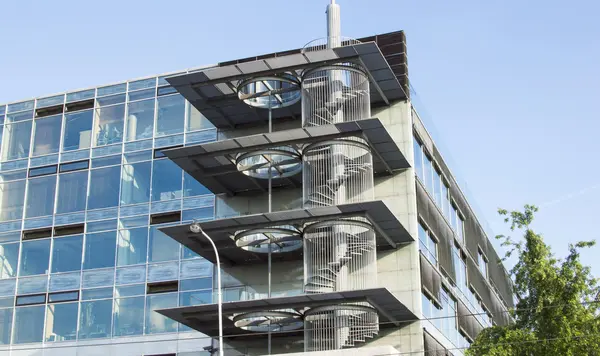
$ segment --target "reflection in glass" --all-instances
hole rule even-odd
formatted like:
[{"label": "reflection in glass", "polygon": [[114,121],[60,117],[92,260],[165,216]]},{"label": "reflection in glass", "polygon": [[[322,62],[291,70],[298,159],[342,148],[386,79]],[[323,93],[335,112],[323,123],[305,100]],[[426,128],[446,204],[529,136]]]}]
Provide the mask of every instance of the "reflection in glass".
[{"label": "reflection in glass", "polygon": [[178,259],[180,243],[158,230],[160,228],[166,226],[162,225],[163,226],[151,226],[150,231],[148,262],[155,262],[172,260],[176,260]]},{"label": "reflection in glass", "polygon": [[112,167],[92,170],[90,180],[90,188],[88,202],[88,209],[94,209],[110,207],[118,205],[119,197],[120,174],[121,168],[120,166],[114,166]]},{"label": "reflection in glass", "polygon": [[50,252],[50,239],[44,239],[42,240],[25,241],[22,243],[22,247],[19,276],[28,276],[48,273],[48,269]]},{"label": "reflection in glass", "polygon": [[89,110],[85,111],[68,114],[65,114],[65,127],[63,141],[63,151],[77,150],[80,149],[89,148],[91,144],[91,136],[93,121],[93,110]]},{"label": "reflection in glass", "polygon": [[134,204],[148,202],[150,198],[150,189],[151,161],[147,161],[123,166],[121,194],[121,205]]},{"label": "reflection in glass", "polygon": [[19,251],[19,243],[13,243],[11,244],[4,244],[0,245],[0,279],[4,279],[12,277],[16,277],[17,271],[17,267]]},{"label": "reflection in glass", "polygon": [[94,146],[102,146],[122,142],[123,138],[124,123],[125,105],[123,104],[98,108],[95,109],[94,140]]},{"label": "reflection in glass", "polygon": [[145,263],[146,259],[148,238],[148,229],[145,227],[125,230],[119,231],[119,236],[117,248],[117,265],[122,266],[141,263]]},{"label": "reflection in glass", "polygon": [[160,201],[181,198],[182,188],[182,169],[169,159],[164,159],[160,160],[155,160],[153,170],[152,193],[152,201]]},{"label": "reflection in glass", "polygon": [[85,210],[85,206],[87,194],[88,172],[87,170],[65,174],[60,174],[58,180],[58,196],[56,206],[56,213],[59,214],[81,211]]},{"label": "reflection in glass", "polygon": [[49,342],[60,341],[75,340],[76,336],[78,311],[78,303],[63,303],[61,304],[48,304],[47,309],[45,335],[45,341]]},{"label": "reflection in glass", "polygon": [[199,291],[180,292],[179,297],[179,306],[191,306],[204,304],[208,304],[212,303],[212,290],[203,290]]},{"label": "reflection in glass", "polygon": [[36,275],[38,276],[26,277],[22,277],[18,279],[18,283],[17,294],[21,295],[24,294],[29,294],[44,293],[47,291],[48,279],[46,275]]},{"label": "reflection in glass", "polygon": [[154,115],[155,103],[154,98],[150,100],[147,100],[130,103],[128,105],[126,124],[126,142],[146,138],[151,138],[153,134],[154,122]]},{"label": "reflection in glass", "polygon": [[158,98],[158,110],[156,128],[156,134],[160,136],[165,135],[180,133],[184,132],[185,108],[185,101],[182,96],[178,94],[178,95],[167,96]]},{"label": "reflection in glass", "polygon": [[84,269],[90,269],[112,267],[115,265],[115,255],[116,231],[111,231],[107,232],[91,234],[86,234],[85,242]]},{"label": "reflection in glass", "polygon": [[41,306],[25,307],[16,308],[15,313],[15,320],[13,328],[13,343],[18,344],[23,343],[42,342],[43,334],[45,305],[39,305]]},{"label": "reflection in glass", "polygon": [[206,129],[210,129],[214,128],[210,121],[203,116],[193,105],[189,105],[188,114],[188,120],[186,130],[187,132]]},{"label": "reflection in glass", "polygon": [[115,299],[114,306],[114,336],[125,336],[140,335],[143,333],[144,311],[144,296],[139,297]]},{"label": "reflection in glass", "polygon": [[0,344],[5,345],[10,343],[11,332],[12,328],[13,308],[7,309],[0,309]]},{"label": "reflection in glass", "polygon": [[186,172],[184,172],[184,195],[185,197],[201,195],[211,194],[211,192],[195,179]]},{"label": "reflection in glass", "polygon": [[25,158],[29,156],[32,124],[31,120],[27,121],[8,124],[4,125],[4,133],[2,143],[2,161],[12,160],[14,159]]},{"label": "reflection in glass", "polygon": [[34,133],[33,156],[37,156],[55,153],[59,151],[61,128],[62,130],[62,115],[53,116],[34,120],[34,127],[35,125]]},{"label": "reflection in glass", "polygon": [[52,175],[34,179],[29,179],[27,193],[26,218],[52,215],[54,211],[54,203],[56,183],[56,175]]},{"label": "reflection in glass", "polygon": [[93,339],[110,337],[111,331],[112,309],[112,299],[105,300],[100,300],[81,303],[78,339]]},{"label": "reflection in glass", "polygon": [[52,273],[63,272],[77,271],[81,269],[82,250],[83,242],[83,235],[77,235],[75,236],[64,237],[58,238],[54,238],[52,250],[52,258],[51,271]]},{"label": "reflection in glass", "polygon": [[145,333],[148,334],[170,332],[177,332],[177,322],[154,311],[156,310],[177,307],[178,300],[177,293],[170,293],[168,294],[164,294],[147,296],[146,301],[146,318]]},{"label": "reflection in glass", "polygon": [[23,217],[23,213],[25,189],[26,180],[17,181],[0,183],[0,220],[4,221],[20,219]]}]

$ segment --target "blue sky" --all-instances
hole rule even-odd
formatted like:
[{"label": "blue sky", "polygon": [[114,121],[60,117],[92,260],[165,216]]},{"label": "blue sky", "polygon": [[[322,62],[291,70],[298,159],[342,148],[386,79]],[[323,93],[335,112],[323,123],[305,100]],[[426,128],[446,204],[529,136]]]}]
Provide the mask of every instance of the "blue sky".
[{"label": "blue sky", "polygon": [[[600,3],[595,1],[519,0],[464,1],[338,0],[342,8],[342,34],[354,38],[404,29],[407,35],[410,77],[443,145],[445,157],[451,157],[451,168],[468,183],[468,189],[496,233],[507,231],[495,213],[496,207],[517,208],[528,202],[542,206],[535,225],[552,245],[557,254],[564,256],[569,242],[600,238],[595,225],[600,191],[600,172],[594,154],[600,151],[600,142],[594,133],[599,131],[600,23],[597,19]],[[172,0],[168,1],[110,0],[91,2],[71,0],[42,1],[26,0],[6,0],[1,4],[0,39],[0,102],[8,102],[276,51],[299,47],[310,40],[325,36],[325,0],[234,0],[224,1]],[[600,261],[593,258],[598,248],[584,254],[584,260],[600,275]]]}]

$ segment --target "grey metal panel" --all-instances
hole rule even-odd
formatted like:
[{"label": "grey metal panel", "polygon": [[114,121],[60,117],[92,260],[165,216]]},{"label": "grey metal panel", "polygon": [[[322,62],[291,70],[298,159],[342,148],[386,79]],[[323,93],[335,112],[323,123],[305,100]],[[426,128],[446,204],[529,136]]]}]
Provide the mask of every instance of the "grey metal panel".
[{"label": "grey metal panel", "polygon": [[421,278],[422,286],[430,293],[432,297],[436,299],[437,303],[440,304],[440,294],[442,286],[442,279],[439,273],[429,261],[428,259],[421,254],[420,256]]},{"label": "grey metal panel", "polygon": [[434,337],[425,330],[424,333],[424,344],[425,354],[428,356],[446,356],[446,350],[441,343],[437,341]]},{"label": "grey metal panel", "polygon": [[474,340],[477,335],[477,327],[474,325],[479,323],[472,314],[467,308],[465,304],[459,299],[457,301],[457,305],[458,325],[470,338]]},{"label": "grey metal panel", "polygon": [[450,194],[465,217],[465,240],[467,249],[473,259],[476,261],[478,257],[478,249],[481,247],[489,262],[488,266],[490,278],[497,287],[502,297],[509,307],[514,307],[512,297],[510,281],[504,272],[503,266],[498,264],[498,256],[493,246],[488,238],[495,238],[492,236],[487,237],[482,228],[479,224],[470,207],[466,201],[455,181],[451,173],[436,147],[433,147],[434,158],[439,165],[442,171],[450,181]]},{"label": "grey metal panel", "polygon": [[438,239],[438,258],[440,266],[451,279],[455,281],[455,271],[453,265],[452,252],[454,237],[451,229],[450,229],[439,211],[427,194],[425,190],[419,182],[416,182],[417,208],[418,213],[433,233]]}]

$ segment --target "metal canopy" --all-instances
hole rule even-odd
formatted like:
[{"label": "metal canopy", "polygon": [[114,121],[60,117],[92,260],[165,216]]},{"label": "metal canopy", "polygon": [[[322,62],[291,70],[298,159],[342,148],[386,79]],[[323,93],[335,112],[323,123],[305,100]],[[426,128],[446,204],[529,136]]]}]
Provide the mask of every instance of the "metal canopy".
[{"label": "metal canopy", "polygon": [[[282,145],[292,145],[299,146],[311,143],[352,136],[359,136],[366,139],[372,149],[374,169],[375,173],[388,173],[411,166],[378,118],[364,120],[266,133],[161,151],[168,157],[214,194],[220,194],[225,193],[231,195],[241,192],[256,191],[268,191],[268,181],[263,179],[255,179],[237,170],[235,163],[235,154]],[[302,182],[302,174],[286,178],[277,178],[272,180],[272,187],[293,186],[300,186]]]},{"label": "metal canopy", "polygon": [[[376,229],[378,249],[396,248],[398,245],[415,241],[408,231],[398,220],[383,201],[365,202],[339,205],[335,206],[292,210],[248,215],[209,221],[199,223],[204,231],[212,238],[219,252],[221,262],[230,265],[267,264],[268,254],[254,253],[237,247],[231,236],[237,231],[241,230],[284,225],[301,225],[307,222],[321,221],[329,219],[360,216],[368,218]],[[190,231],[189,224],[162,228],[160,230],[183,245],[211,262],[216,263],[213,249],[203,237]],[[272,254],[272,261],[277,262],[302,259],[302,248],[297,251]]]},{"label": "metal canopy", "polygon": [[[302,313],[307,308],[330,305],[337,305],[345,303],[367,302],[377,310],[381,318],[382,326],[398,326],[403,322],[416,320],[416,316],[386,288],[369,289],[294,296],[279,297],[254,300],[227,302],[223,303],[223,335],[228,336],[242,336],[257,337],[257,335],[245,330],[235,327],[230,317],[236,314],[248,312],[294,309]],[[218,337],[218,307],[216,303],[203,305],[156,310],[159,313],[210,337]],[[272,336],[289,336],[290,332],[274,332]],[[292,334],[303,331],[292,331]]]},{"label": "metal canopy", "polygon": [[[348,62],[359,64],[366,70],[371,83],[370,90],[371,104],[388,104],[393,101],[406,99],[406,95],[401,85],[375,42],[369,42],[328,49],[299,53],[247,62],[211,68],[202,71],[172,76],[165,79],[195,107],[217,128],[233,128],[240,125],[253,124],[268,121],[268,111],[250,107],[238,98],[236,90],[238,84],[244,79],[286,72],[293,72],[298,73],[303,70],[329,64]],[[301,112],[300,103],[296,104],[284,109],[273,111],[273,119],[285,117],[298,117]]]}]

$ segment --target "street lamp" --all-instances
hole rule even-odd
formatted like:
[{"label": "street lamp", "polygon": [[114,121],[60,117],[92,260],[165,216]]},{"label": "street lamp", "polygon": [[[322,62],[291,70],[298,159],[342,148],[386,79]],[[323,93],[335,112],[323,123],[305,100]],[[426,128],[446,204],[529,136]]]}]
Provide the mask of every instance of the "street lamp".
[{"label": "street lamp", "polygon": [[222,308],[222,293],[221,274],[220,261],[218,251],[213,241],[202,229],[199,223],[195,222],[190,225],[189,229],[193,233],[200,233],[209,241],[213,248],[216,257],[217,269],[217,281],[218,289],[217,293],[218,297],[218,305],[219,339],[219,356],[224,356],[223,341],[223,324],[222,317],[223,319]]}]

